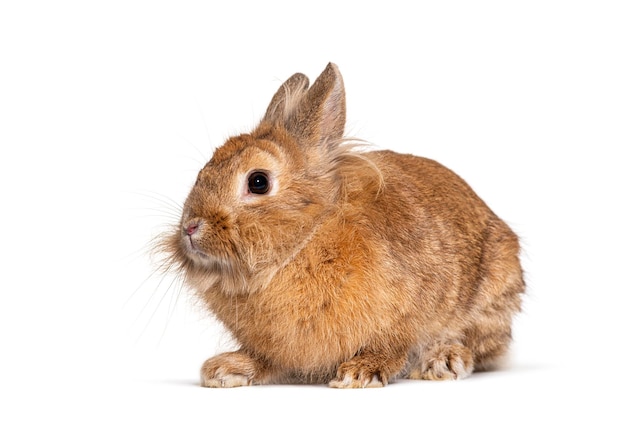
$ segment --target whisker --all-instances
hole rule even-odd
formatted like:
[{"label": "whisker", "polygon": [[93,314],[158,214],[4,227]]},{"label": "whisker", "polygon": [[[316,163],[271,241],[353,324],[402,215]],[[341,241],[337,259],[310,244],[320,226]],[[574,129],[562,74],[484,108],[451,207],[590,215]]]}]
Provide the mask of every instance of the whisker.
[{"label": "whisker", "polygon": [[180,284],[176,293],[174,297],[170,298],[170,302],[168,308],[168,315],[166,319],[166,322],[158,342],[157,345],[159,347],[165,335],[171,321],[175,308],[178,303],[179,297],[182,292],[183,288],[182,284]]},{"label": "whisker", "polygon": [[[208,159],[204,153],[188,138],[184,136],[179,132],[176,132],[177,136],[195,149],[202,159],[201,160],[196,157],[186,156],[184,157],[187,159],[194,160],[192,161],[196,163],[200,166],[202,166],[208,162]],[[206,129],[206,124],[205,126],[205,131]]]},{"label": "whisker", "polygon": [[[152,322],[153,319],[160,307],[163,301],[167,295],[170,291],[172,287],[176,283],[176,279],[172,279],[170,283],[161,297],[149,318],[146,324],[139,335],[136,342],[138,342],[142,337]],[[165,275],[160,281],[158,287],[165,280]],[[145,306],[142,310],[142,313],[145,309]],[[152,296],[149,298],[151,299],[154,297]],[[153,295],[157,292],[155,291]],[[150,303],[148,302],[146,306]]]},{"label": "whisker", "polygon": [[178,212],[170,211],[163,211],[156,208],[142,207],[138,207],[136,208],[130,208],[131,211],[139,211],[143,210],[148,211],[153,211],[153,214],[145,214],[141,216],[136,216],[132,219],[141,219],[149,217],[154,217],[163,218],[174,221],[178,221],[180,219],[180,215]]},{"label": "whisker", "polygon": [[[146,301],[133,322],[132,325],[133,326],[138,322],[156,295],[159,291],[159,289],[164,281],[167,275],[163,275],[159,280],[156,286],[150,295],[147,301]],[[144,282],[148,280],[147,278]]]},{"label": "whisker", "polygon": [[[163,240],[170,231],[164,231],[152,238],[146,246],[139,248],[129,254],[128,255],[129,261],[136,260],[141,257],[149,256],[152,260],[152,263],[158,264],[158,266],[152,268],[152,270],[145,279],[142,280],[123,303],[122,308],[126,308],[130,302],[144,286],[149,281],[153,279],[158,274],[162,274],[164,278],[167,274],[171,273],[175,266],[173,259],[169,256],[164,254],[162,247]],[[159,256],[161,257],[155,260],[155,256]]]},{"label": "whisker", "polygon": [[[154,269],[146,278],[141,281],[128,297],[124,303],[123,302],[122,308],[126,308],[130,302],[144,286],[147,282],[153,279],[158,273],[163,275],[160,280],[155,289],[157,291],[160,284],[165,278],[167,274],[171,272],[174,266],[173,264],[168,264],[167,266],[163,265],[159,267]],[[151,296],[147,303],[149,303],[153,296]],[[140,311],[139,316],[142,315]],[[144,307],[142,311],[146,308]]]},{"label": "whisker", "polygon": [[143,193],[134,191],[129,191],[128,193],[157,201],[161,205],[168,207],[169,210],[174,211],[178,213],[182,212],[183,206],[181,203],[166,195],[161,194],[157,192],[151,191],[147,191]]},{"label": "whisker", "polygon": [[[123,304],[122,305],[122,309],[126,309],[128,305],[130,302],[144,286],[147,281],[151,280],[157,271],[155,270],[149,274],[149,276],[142,280],[127,298]],[[136,322],[137,318],[135,321]]]}]

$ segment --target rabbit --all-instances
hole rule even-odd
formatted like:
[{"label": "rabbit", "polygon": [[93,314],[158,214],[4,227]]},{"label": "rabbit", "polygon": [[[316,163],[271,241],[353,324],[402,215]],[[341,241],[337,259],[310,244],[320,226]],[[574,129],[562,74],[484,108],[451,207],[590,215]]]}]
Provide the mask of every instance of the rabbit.
[{"label": "rabbit", "polygon": [[166,267],[176,270],[187,286],[234,337],[239,349],[209,358],[201,367],[201,385],[208,387],[232,387],[262,384],[308,383],[340,388],[382,387],[397,379],[450,380],[468,377],[473,371],[492,369],[504,358],[512,339],[512,319],[520,309],[525,288],[518,237],[459,176],[433,160],[405,154],[369,149],[344,136],[346,104],[343,80],[337,65],[330,63],[310,87],[308,77],[298,72],[285,81],[274,95],[260,123],[251,132],[229,138],[200,171],[183,207],[181,220],[160,244],[167,254]]}]

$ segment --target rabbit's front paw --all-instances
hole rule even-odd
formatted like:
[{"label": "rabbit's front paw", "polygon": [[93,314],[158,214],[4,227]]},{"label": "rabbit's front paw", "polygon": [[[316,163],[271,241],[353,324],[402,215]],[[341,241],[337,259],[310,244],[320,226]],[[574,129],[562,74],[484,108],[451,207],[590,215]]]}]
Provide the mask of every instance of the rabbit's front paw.
[{"label": "rabbit's front paw", "polygon": [[355,357],[339,366],[336,377],[328,385],[333,388],[369,388],[382,387],[386,385],[391,377],[397,373],[403,365],[405,360],[403,356],[396,358],[393,356],[379,355],[372,353],[365,353]]},{"label": "rabbit's front paw", "polygon": [[242,386],[246,386],[250,385],[250,381],[248,377],[238,374],[219,374],[211,378],[203,377],[202,382],[202,386],[210,388],[229,388]]},{"label": "rabbit's front paw", "polygon": [[412,370],[409,377],[413,379],[438,380],[452,380],[465,378],[471,374],[473,370],[473,365],[472,354],[468,348],[460,344],[451,344],[449,345],[440,345],[428,351],[424,359],[418,367]]},{"label": "rabbit's front paw", "polygon": [[254,359],[243,353],[239,352],[231,352],[222,354],[211,358],[204,362],[201,371],[201,376],[202,386],[213,388],[227,388],[251,385],[253,379],[257,373],[257,365]]},{"label": "rabbit's front paw", "polygon": [[384,383],[380,379],[378,374],[363,373],[355,370],[344,374],[342,378],[338,377],[329,382],[329,386],[332,388],[370,388],[383,387]]}]

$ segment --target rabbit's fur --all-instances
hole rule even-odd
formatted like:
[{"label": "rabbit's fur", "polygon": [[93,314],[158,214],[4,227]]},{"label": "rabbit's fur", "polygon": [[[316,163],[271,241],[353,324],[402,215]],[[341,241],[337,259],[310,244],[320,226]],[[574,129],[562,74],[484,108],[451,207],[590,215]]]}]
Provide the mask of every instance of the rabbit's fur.
[{"label": "rabbit's fur", "polygon": [[[519,311],[525,286],[519,259],[518,237],[495,215],[461,178],[433,160],[386,151],[359,152],[343,137],[346,114],[343,80],[336,65],[330,63],[310,88],[307,77],[297,73],[287,80],[274,96],[263,119],[253,132],[228,139],[201,171],[185,205],[179,227],[163,241],[173,266],[178,268],[189,285],[233,335],[241,349],[209,358],[201,368],[202,385],[214,387],[291,382],[322,382],[334,387],[379,387],[398,377],[439,380],[464,378],[475,370],[489,368],[504,355],[511,341],[512,316]],[[253,172],[263,172],[258,183],[266,193],[254,193],[249,178]]]}]

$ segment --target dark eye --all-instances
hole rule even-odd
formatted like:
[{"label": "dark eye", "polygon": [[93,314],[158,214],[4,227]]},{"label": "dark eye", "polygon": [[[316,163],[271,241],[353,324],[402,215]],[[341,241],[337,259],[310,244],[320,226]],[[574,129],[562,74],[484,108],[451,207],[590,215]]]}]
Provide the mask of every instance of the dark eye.
[{"label": "dark eye", "polygon": [[269,191],[270,187],[270,181],[267,173],[259,171],[251,173],[248,179],[248,188],[250,193],[257,194],[265,194]]}]

